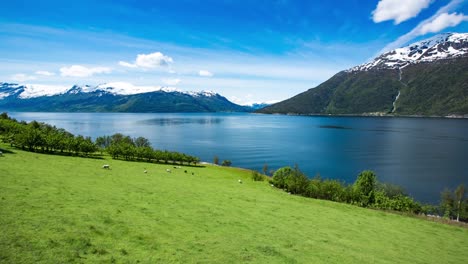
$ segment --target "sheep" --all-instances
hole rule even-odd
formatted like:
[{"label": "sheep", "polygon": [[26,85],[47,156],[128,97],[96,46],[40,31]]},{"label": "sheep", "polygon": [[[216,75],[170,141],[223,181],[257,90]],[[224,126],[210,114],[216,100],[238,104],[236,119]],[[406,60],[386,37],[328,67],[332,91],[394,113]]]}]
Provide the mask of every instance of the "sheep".
[{"label": "sheep", "polygon": [[110,166],[107,164],[106,164],[101,167],[104,169],[110,169]]},{"label": "sheep", "polygon": [[171,170],[170,169],[166,169],[166,172],[171,173]]},{"label": "sheep", "polygon": [[242,184],[242,180],[240,179],[237,181],[241,184]]},{"label": "sheep", "polygon": [[144,171],[145,175],[147,172],[146,168]]}]

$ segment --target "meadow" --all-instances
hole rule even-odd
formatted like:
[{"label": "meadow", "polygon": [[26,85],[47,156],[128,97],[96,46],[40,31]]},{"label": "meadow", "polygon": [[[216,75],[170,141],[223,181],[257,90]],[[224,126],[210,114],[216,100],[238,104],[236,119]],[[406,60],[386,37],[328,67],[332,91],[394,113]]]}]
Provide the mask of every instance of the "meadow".
[{"label": "meadow", "polygon": [[[4,152],[0,160],[0,263],[254,263],[464,263],[468,258],[468,228],[448,225],[417,218],[343,204],[291,195],[264,182],[251,181],[251,172],[246,170],[208,165],[176,168],[172,165],[119,161],[106,156],[102,160],[33,153],[10,148],[6,145],[0,145]],[[109,164],[111,169],[102,169],[103,164]]]}]

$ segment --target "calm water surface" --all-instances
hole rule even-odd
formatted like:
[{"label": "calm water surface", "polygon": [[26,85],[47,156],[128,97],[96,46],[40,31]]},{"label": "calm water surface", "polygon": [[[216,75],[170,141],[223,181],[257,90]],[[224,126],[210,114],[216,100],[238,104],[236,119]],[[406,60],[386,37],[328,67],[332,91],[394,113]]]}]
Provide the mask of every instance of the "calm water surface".
[{"label": "calm water surface", "polygon": [[263,115],[237,113],[193,114],[76,113],[10,113],[17,120],[35,120],[52,124],[76,134],[94,137],[120,132],[134,137],[141,136],[148,138],[155,148],[178,151],[198,156],[203,160],[211,162],[216,154],[221,160],[228,159],[236,166],[260,170],[266,162],[271,170],[284,166],[297,164],[310,178],[319,173],[322,177],[340,179],[352,183],[360,171],[370,169],[377,173],[379,180],[403,186],[412,196],[421,201],[434,203],[438,201],[439,195],[444,187],[454,188],[460,183],[468,184],[468,120],[416,118],[326,117]]}]

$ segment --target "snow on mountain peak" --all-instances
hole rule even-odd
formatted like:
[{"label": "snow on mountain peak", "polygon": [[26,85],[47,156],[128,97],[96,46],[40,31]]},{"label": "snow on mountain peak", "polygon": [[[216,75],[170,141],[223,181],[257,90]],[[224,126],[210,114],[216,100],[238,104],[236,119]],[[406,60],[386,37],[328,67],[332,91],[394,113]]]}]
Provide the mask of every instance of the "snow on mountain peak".
[{"label": "snow on mountain peak", "polygon": [[465,56],[468,56],[468,33],[443,33],[422,41],[416,42],[407,46],[387,52],[377,57],[371,61],[354,67],[348,70],[348,72],[361,71],[365,71],[373,69],[399,69],[405,67],[410,64],[414,64],[424,62],[431,62],[440,59],[447,59]]},{"label": "snow on mountain peak", "polygon": [[85,85],[75,85],[70,88],[70,86],[56,85],[30,84],[23,85],[4,83],[0,83],[0,99],[15,95],[22,99],[25,99],[44,96],[50,96],[64,94],[70,94],[91,93],[98,92],[111,94],[118,95],[129,95],[160,91],[161,92],[171,93],[175,92],[197,97],[202,96],[209,97],[218,95],[216,92],[210,91],[191,92],[183,91],[173,87],[151,86],[139,86],[124,82],[112,82],[110,83],[106,83],[95,86]]},{"label": "snow on mountain peak", "polygon": [[55,85],[51,85],[31,84],[28,84],[24,85],[24,90],[19,96],[19,98],[25,99],[43,96],[50,96],[54,95],[63,94],[67,92],[70,88],[69,86]]}]

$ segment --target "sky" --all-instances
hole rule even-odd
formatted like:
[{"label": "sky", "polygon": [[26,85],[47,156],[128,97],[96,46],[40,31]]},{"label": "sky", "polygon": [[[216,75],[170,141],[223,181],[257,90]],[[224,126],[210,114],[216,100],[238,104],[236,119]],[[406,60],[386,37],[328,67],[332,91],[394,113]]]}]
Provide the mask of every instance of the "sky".
[{"label": "sky", "polygon": [[468,32],[468,0],[367,0],[315,1],[303,0],[175,0],[171,1],[101,0],[35,1],[16,0],[0,2],[0,82],[40,85],[52,90],[73,85],[97,85],[106,83],[138,89],[156,87],[167,87],[184,91],[214,91],[239,104],[270,103],[283,100],[314,87],[341,71],[363,63],[383,52],[444,32]]}]

